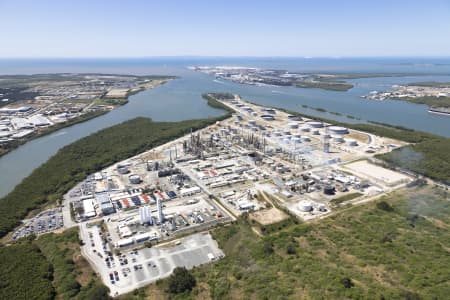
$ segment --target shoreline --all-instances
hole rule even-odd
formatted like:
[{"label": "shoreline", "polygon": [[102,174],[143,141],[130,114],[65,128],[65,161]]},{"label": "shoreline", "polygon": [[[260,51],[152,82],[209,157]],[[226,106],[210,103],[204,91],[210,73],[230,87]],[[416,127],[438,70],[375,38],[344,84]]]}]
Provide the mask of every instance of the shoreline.
[{"label": "shoreline", "polygon": [[6,149],[0,148],[0,158],[18,149],[25,144],[36,139],[49,135],[61,129],[67,128],[90,120],[101,116],[105,115],[110,112],[121,106],[128,104],[130,97],[144,91],[159,87],[176,78],[176,77],[172,78],[159,80],[159,82],[155,85],[150,85],[131,91],[127,93],[126,97],[118,99],[122,101],[117,104],[110,110],[103,110],[95,112],[89,112],[72,119],[47,127],[40,132],[34,133],[29,136],[22,139],[16,140],[10,143],[10,146]]}]

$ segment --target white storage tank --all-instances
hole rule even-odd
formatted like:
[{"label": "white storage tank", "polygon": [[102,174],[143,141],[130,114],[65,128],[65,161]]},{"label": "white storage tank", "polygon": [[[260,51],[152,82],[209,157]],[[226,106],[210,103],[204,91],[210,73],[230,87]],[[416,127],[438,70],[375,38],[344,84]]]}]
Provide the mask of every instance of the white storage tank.
[{"label": "white storage tank", "polygon": [[314,129],[313,131],[312,129],[312,134],[315,135],[320,135],[319,130],[318,129]]},{"label": "white storage tank", "polygon": [[298,204],[298,209],[303,212],[308,212],[313,210],[313,208],[311,202],[305,200],[301,200]]},{"label": "white storage tank", "polygon": [[306,126],[303,126],[299,129],[304,132],[309,132],[310,131],[310,127]]},{"label": "white storage tank", "polygon": [[301,142],[301,138],[297,137],[295,137],[291,140],[296,144],[302,143]]},{"label": "white storage tank", "polygon": [[348,128],[339,126],[332,126],[328,127],[328,128],[331,133],[339,134],[343,135],[341,134],[347,134],[349,133]]},{"label": "white storage tank", "polygon": [[140,184],[141,182],[141,177],[138,175],[133,174],[129,176],[129,180],[131,184]]},{"label": "white storage tank", "polygon": [[251,125],[255,126],[256,125],[256,121],[254,120],[248,120],[248,124]]},{"label": "white storage tank", "polygon": [[126,174],[130,171],[129,170],[126,166],[118,166],[117,169],[118,173],[121,174]]},{"label": "white storage tank", "polygon": [[308,125],[313,128],[322,128],[324,126],[322,122],[316,121],[311,121],[307,122]]},{"label": "white storage tank", "polygon": [[288,127],[291,129],[298,129],[299,125],[298,127],[298,123],[292,122],[288,124]]},{"label": "white storage tank", "polygon": [[343,143],[344,141],[344,139],[342,135],[332,135],[333,141],[337,143]]},{"label": "white storage tank", "polygon": [[275,117],[271,115],[262,115],[261,118],[266,121],[271,121],[275,120]]},{"label": "white storage tank", "polygon": [[347,142],[349,146],[358,146],[358,142],[356,140],[352,139],[347,139]]},{"label": "white storage tank", "polygon": [[289,120],[294,121],[300,121],[302,120],[301,117],[293,115],[289,115],[288,118]]},{"label": "white storage tank", "polygon": [[306,142],[310,142],[311,141],[310,137],[307,136],[303,136],[301,137],[302,141]]}]

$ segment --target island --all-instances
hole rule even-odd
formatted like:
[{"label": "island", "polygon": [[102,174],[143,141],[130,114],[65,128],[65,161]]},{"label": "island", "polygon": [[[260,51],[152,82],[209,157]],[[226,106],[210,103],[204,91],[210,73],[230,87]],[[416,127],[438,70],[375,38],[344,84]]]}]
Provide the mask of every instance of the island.
[{"label": "island", "polygon": [[103,74],[76,74],[62,73],[60,74],[11,75],[0,76],[0,156],[8,152],[29,140],[55,131],[61,128],[85,121],[108,112],[118,106],[126,104],[129,96],[144,90],[153,88],[166,82],[175,77],[167,76],[146,76]]}]

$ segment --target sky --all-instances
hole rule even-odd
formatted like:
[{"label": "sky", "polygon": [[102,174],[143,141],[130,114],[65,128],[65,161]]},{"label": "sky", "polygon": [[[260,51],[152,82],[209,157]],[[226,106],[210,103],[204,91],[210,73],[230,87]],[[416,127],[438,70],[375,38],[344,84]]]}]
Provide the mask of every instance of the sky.
[{"label": "sky", "polygon": [[136,57],[159,56],[297,56],[320,57],[391,56],[450,56],[450,0],[405,1],[325,0],[271,0],[225,0],[221,1],[207,0],[52,0],[0,0],[0,58],[27,57]]}]

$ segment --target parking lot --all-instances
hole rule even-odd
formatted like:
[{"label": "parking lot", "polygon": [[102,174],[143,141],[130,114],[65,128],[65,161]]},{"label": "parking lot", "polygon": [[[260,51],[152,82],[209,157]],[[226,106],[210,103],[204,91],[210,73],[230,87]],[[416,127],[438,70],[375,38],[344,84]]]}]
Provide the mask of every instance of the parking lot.
[{"label": "parking lot", "polygon": [[102,234],[98,226],[87,227],[85,222],[81,227],[81,232],[82,238],[85,244],[82,248],[83,253],[94,268],[100,275],[103,281],[111,290],[111,295],[117,295],[129,292],[135,289],[156,281],[157,280],[169,276],[175,267],[182,267],[191,268],[223,257],[223,252],[219,249],[217,244],[207,232],[195,234],[166,244],[162,244],[151,248],[147,248],[136,250],[123,251],[118,255],[111,253],[107,243],[104,243]]},{"label": "parking lot", "polygon": [[28,236],[32,234],[36,234],[36,235],[56,230],[62,228],[64,225],[62,213],[62,208],[57,208],[44,211],[40,213],[35,217],[26,221],[26,224],[15,232],[12,237],[13,239],[17,239]]}]

